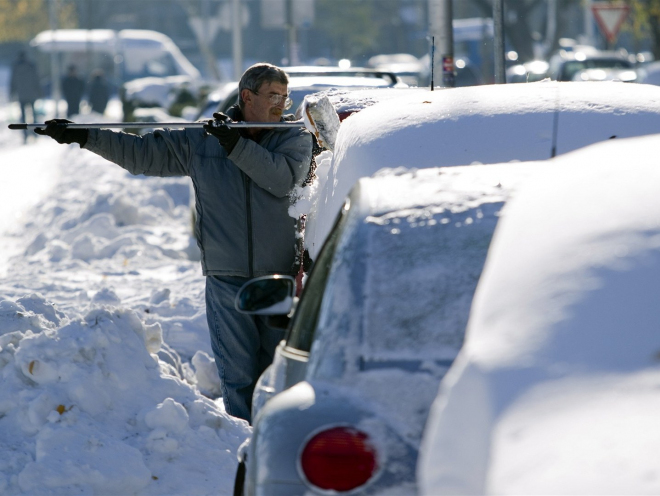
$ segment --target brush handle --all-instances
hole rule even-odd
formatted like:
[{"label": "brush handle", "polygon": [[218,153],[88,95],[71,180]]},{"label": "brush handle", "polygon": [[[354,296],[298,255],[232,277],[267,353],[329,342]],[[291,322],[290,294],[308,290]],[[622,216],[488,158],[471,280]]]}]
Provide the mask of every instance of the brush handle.
[{"label": "brush handle", "polygon": [[[99,129],[122,128],[201,128],[207,124],[207,122],[116,122],[112,123],[70,123],[66,124],[68,128],[75,129]],[[241,128],[300,128],[304,127],[304,123],[300,121],[287,121],[285,122],[233,122],[227,123],[228,127]],[[47,124],[30,124],[21,123],[17,124],[9,124],[9,130],[22,130],[40,128],[45,128]]]}]

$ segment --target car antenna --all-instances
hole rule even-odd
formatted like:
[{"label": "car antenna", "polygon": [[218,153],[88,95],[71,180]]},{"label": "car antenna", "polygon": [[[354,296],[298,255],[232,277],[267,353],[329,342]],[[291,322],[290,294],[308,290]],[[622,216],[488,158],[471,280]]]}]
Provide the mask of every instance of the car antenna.
[{"label": "car antenna", "polygon": [[431,86],[430,90],[433,91],[434,89],[434,61],[435,43],[434,41],[435,37],[433,36],[430,38],[432,39],[431,50]]}]

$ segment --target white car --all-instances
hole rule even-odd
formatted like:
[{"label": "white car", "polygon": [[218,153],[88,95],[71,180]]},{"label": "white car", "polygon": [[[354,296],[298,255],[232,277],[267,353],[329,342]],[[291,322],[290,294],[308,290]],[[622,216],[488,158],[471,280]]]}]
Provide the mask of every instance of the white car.
[{"label": "white car", "polygon": [[[237,493],[278,495],[331,494],[415,494],[415,465],[424,422],[440,381],[460,349],[472,298],[502,206],[521,180],[535,172],[535,168],[513,164],[423,170],[410,173],[389,170],[373,178],[363,178],[352,191],[306,283],[285,340],[279,345],[274,362],[259,380],[253,400],[253,436],[239,455],[243,468],[237,474]],[[291,305],[292,278],[273,276],[252,280],[239,292],[238,309],[255,313],[287,313]]]},{"label": "white car", "polygon": [[660,133],[660,88],[650,85],[633,85],[616,82],[538,82],[529,84],[493,85],[437,90],[407,90],[401,97],[377,103],[344,120],[340,126],[331,166],[324,185],[318,193],[315,207],[308,216],[304,244],[312,258],[316,257],[348,192],[359,178],[370,176],[383,167],[419,168],[546,159],[604,140]]},{"label": "white car", "polygon": [[657,462],[660,442],[657,414],[660,409],[660,194],[660,169],[657,159],[660,137],[654,136],[596,145],[559,158],[524,184],[503,211],[474,300],[464,346],[442,384],[428,420],[417,474],[421,494],[446,495],[477,494],[660,494],[660,469]]}]

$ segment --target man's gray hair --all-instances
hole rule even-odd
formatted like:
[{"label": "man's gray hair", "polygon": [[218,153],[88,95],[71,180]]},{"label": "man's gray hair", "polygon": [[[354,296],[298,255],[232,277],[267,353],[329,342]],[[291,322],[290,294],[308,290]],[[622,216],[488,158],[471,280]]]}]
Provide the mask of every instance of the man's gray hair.
[{"label": "man's gray hair", "polygon": [[256,93],[263,83],[270,83],[275,82],[288,85],[288,76],[285,71],[274,65],[266,63],[257,63],[246,70],[242,76],[239,83],[239,90],[238,101],[241,111],[244,107],[244,102],[242,98],[242,90],[247,89]]}]

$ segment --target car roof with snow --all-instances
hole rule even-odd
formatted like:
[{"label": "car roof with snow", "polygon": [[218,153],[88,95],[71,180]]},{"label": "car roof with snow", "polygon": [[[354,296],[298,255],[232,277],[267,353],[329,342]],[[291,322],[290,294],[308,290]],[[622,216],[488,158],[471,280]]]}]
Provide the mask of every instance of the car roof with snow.
[{"label": "car roof with snow", "polygon": [[360,177],[370,176],[382,168],[393,167],[419,168],[546,159],[602,140],[660,133],[660,88],[648,85],[635,85],[613,82],[548,82],[519,85],[492,85],[406,93],[404,96],[375,104],[344,120],[340,127],[327,177],[318,194],[318,202],[308,217],[305,245],[314,259],[350,189]]},{"label": "car roof with snow", "polygon": [[443,384],[428,423],[419,472],[422,494],[654,494],[660,492],[660,478],[647,476],[657,472],[656,456],[660,443],[655,412],[660,408],[658,354],[660,347],[658,291],[660,278],[660,195],[660,168],[656,159],[660,137],[654,136],[598,144],[556,159],[554,164],[524,183],[503,211],[474,300],[464,347]]}]

